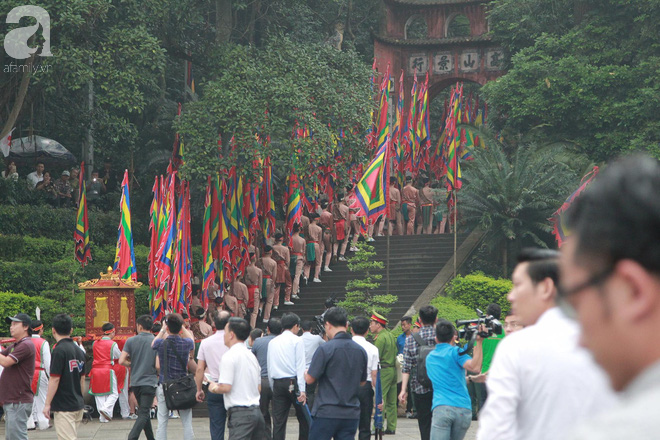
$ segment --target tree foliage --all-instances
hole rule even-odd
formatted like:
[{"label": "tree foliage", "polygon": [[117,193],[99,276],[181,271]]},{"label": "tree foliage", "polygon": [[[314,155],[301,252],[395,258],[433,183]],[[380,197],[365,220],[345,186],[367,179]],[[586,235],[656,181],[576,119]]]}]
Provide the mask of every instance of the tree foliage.
[{"label": "tree foliage", "polygon": [[472,312],[468,315],[454,319],[468,319],[475,314],[473,309],[478,308],[484,312],[490,303],[497,303],[502,309],[502,317],[509,310],[511,305],[507,299],[508,294],[512,288],[512,284],[510,280],[506,279],[489,277],[480,272],[476,272],[465,276],[458,276],[452,280],[446,290],[447,295],[452,299],[467,307]]},{"label": "tree foliage", "polygon": [[534,127],[541,127],[537,132],[539,138],[572,142],[595,160],[605,160],[624,151],[643,149],[660,158],[660,125],[656,116],[660,110],[660,51],[660,3],[656,0],[629,1],[625,0],[552,0],[496,0],[491,3],[490,20],[492,35],[510,52],[508,71],[503,77],[485,85],[484,92],[496,116],[488,119],[497,128],[508,128],[518,132],[527,132]]},{"label": "tree foliage", "polygon": [[346,283],[346,296],[344,300],[339,302],[338,306],[345,308],[350,316],[362,316],[369,315],[374,311],[386,315],[391,311],[390,305],[396,302],[399,298],[395,295],[387,294],[375,294],[374,292],[380,285],[380,281],[383,276],[372,272],[384,268],[384,263],[373,259],[376,255],[375,248],[364,241],[357,244],[358,250],[349,260],[348,267],[357,276],[361,275],[363,277],[351,279]]},{"label": "tree foliage", "polygon": [[481,228],[485,234],[482,244],[501,266],[501,275],[507,276],[511,263],[509,256],[525,245],[546,247],[555,240],[551,236],[552,226],[549,220],[552,214],[563,202],[569,194],[577,188],[578,180],[573,169],[560,161],[567,156],[561,145],[541,145],[523,141],[507,147],[487,132],[472,127],[486,143],[486,148],[474,152],[474,161],[465,164],[463,176],[466,183],[459,195],[458,206],[464,220],[471,226]]}]

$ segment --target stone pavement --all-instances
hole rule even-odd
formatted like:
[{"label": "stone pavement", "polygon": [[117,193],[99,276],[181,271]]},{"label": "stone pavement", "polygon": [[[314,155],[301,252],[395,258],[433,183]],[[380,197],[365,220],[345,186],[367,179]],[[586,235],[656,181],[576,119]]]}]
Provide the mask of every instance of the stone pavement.
[{"label": "stone pavement", "polygon": [[[96,419],[86,424],[81,424],[78,433],[79,440],[126,440],[134,421],[114,420],[110,423],[102,424]],[[416,420],[411,420],[399,417],[396,435],[383,437],[387,439],[420,439]],[[207,418],[193,418],[193,428],[196,440],[210,440]],[[168,426],[168,439],[183,440],[183,432],[180,420],[170,419]],[[56,438],[54,427],[44,431],[29,431],[29,440],[50,440]],[[298,425],[295,419],[290,417],[287,428],[287,438],[293,440],[297,439],[298,431]],[[476,440],[477,423],[474,421],[464,440]],[[0,422],[0,440],[5,438],[4,422]],[[153,419],[152,424],[155,433],[157,425],[157,421]],[[140,439],[146,439],[143,433]]]}]

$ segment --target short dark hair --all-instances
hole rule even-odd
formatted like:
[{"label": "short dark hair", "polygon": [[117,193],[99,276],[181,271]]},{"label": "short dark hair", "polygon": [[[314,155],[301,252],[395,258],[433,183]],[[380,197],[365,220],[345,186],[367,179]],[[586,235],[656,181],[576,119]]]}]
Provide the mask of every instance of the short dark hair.
[{"label": "short dark hair", "polygon": [[397,178],[395,177],[390,177],[389,179],[389,183],[392,184],[393,184],[397,182]]},{"label": "short dark hair", "polygon": [[325,312],[324,319],[325,321],[334,327],[345,327],[347,324],[348,316],[346,311],[344,308],[335,306],[329,309]]},{"label": "short dark hair", "polygon": [[523,248],[519,254],[517,260],[518,264],[523,263],[528,263],[527,272],[535,285],[549,277],[557,287],[559,279],[559,268],[558,264],[559,256],[559,252],[555,250],[536,248]]},{"label": "short dark hair", "polygon": [[290,330],[295,326],[300,324],[300,319],[298,315],[294,313],[284,313],[281,319],[282,329],[285,330]]},{"label": "short dark hair", "polygon": [[41,320],[32,320],[30,327],[31,330],[33,331],[37,331],[36,329],[44,324],[43,323]]},{"label": "short dark hair", "polygon": [[607,167],[575,201],[567,212],[567,224],[577,238],[576,258],[579,263],[593,270],[601,270],[611,268],[619,261],[625,259],[633,260],[650,272],[660,274],[660,223],[660,161],[643,154],[636,154],[618,160]]},{"label": "short dark hair", "polygon": [[436,336],[439,342],[443,343],[447,343],[451,341],[456,333],[456,330],[453,324],[449,321],[445,319],[441,319],[437,322],[435,330]]},{"label": "short dark hair", "polygon": [[312,324],[310,320],[302,320],[300,325],[303,331],[311,331],[312,325]]},{"label": "short dark hair", "polygon": [[178,334],[181,330],[184,323],[181,315],[177,313],[170,313],[165,318],[165,323],[168,329],[171,334]]},{"label": "short dark hair", "polygon": [[103,324],[101,328],[104,333],[114,329],[115,327],[112,323],[108,322],[107,322]]},{"label": "short dark hair", "polygon": [[266,245],[264,248],[264,253],[267,253],[272,252],[272,247],[270,245]]},{"label": "short dark hair", "polygon": [[263,334],[263,330],[259,328],[254,328],[256,329],[252,329],[249,335],[249,336],[253,341],[262,336]]},{"label": "short dark hair", "polygon": [[356,335],[362,336],[366,334],[369,328],[370,322],[368,318],[362,316],[358,316],[353,319],[350,324],[353,331]]},{"label": "short dark hair", "polygon": [[151,316],[146,314],[137,318],[136,323],[140,325],[144,330],[149,331],[152,329],[153,325],[153,320]]},{"label": "short dark hair", "polygon": [[431,325],[435,323],[437,316],[438,312],[437,308],[431,305],[427,305],[422,307],[419,312],[419,317],[424,325]]},{"label": "short dark hair", "polygon": [[162,328],[162,324],[157,322],[155,323],[154,323],[151,329],[151,332],[156,334],[159,333]]},{"label": "short dark hair", "polygon": [[52,322],[52,328],[58,335],[63,336],[69,336],[71,333],[73,325],[73,322],[70,316],[63,313],[61,313],[54,316]]},{"label": "short dark hair", "polygon": [[213,320],[217,331],[218,330],[223,330],[226,326],[228,322],[231,317],[231,315],[228,311],[222,310],[220,311],[215,311],[213,314]]},{"label": "short dark hair", "polygon": [[267,324],[267,328],[270,334],[274,335],[278,335],[282,333],[282,323],[280,319],[281,318],[271,318]]},{"label": "short dark hair", "polygon": [[490,316],[493,316],[494,318],[499,320],[501,317],[501,308],[499,304],[496,303],[492,303],[488,305],[486,310],[486,314]]},{"label": "short dark hair", "polygon": [[412,317],[410,316],[405,316],[401,318],[401,322],[404,323],[402,322],[407,322],[411,324],[412,324]]},{"label": "short dark hair", "polygon": [[274,235],[274,239],[277,241],[281,240],[285,237],[284,236],[282,233],[279,232]]},{"label": "short dark hair", "polygon": [[246,341],[250,334],[250,325],[245,319],[236,317],[231,317],[228,321],[228,330],[236,335],[237,339],[241,341]]}]

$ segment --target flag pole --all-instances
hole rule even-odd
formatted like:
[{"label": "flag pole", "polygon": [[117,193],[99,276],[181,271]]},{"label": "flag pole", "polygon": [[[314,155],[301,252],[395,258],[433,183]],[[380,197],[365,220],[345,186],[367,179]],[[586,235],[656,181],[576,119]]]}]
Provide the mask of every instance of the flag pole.
[{"label": "flag pole", "polygon": [[[390,257],[390,239],[389,224],[388,227],[388,231],[386,245],[387,262],[386,271],[386,293],[389,294],[390,292]],[[389,221],[385,215],[384,217],[384,221],[387,222]]]},{"label": "flag pole", "polygon": [[453,274],[454,278],[456,277],[457,267],[457,260],[456,262],[457,256],[457,194],[455,189],[451,192],[453,193],[454,203],[454,246],[453,269]]}]

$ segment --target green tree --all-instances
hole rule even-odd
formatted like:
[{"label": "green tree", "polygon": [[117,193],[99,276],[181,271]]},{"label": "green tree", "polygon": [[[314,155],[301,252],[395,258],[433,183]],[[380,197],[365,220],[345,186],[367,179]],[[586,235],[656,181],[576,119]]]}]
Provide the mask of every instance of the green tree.
[{"label": "green tree", "polygon": [[507,147],[487,132],[473,128],[486,143],[486,148],[474,151],[474,161],[463,164],[463,175],[465,183],[458,195],[458,208],[463,220],[472,226],[481,228],[485,234],[482,245],[500,265],[502,276],[507,277],[512,263],[510,256],[523,246],[537,246],[546,247],[554,241],[551,234],[552,226],[548,219],[576,187],[578,181],[572,169],[560,161],[566,154],[561,145],[540,145],[524,141]]},{"label": "green tree", "polygon": [[660,158],[660,124],[656,116],[660,110],[660,71],[657,67],[660,63],[660,8],[657,0],[598,0],[496,0],[490,3],[490,22],[492,34],[509,52],[507,73],[502,77],[485,85],[483,89],[492,110],[489,122],[497,129],[508,128],[516,132],[527,132],[534,127],[540,127],[536,132],[538,139],[572,142],[594,160],[603,161],[625,151],[643,149]]},{"label": "green tree", "polygon": [[374,260],[376,253],[374,247],[365,242],[358,242],[358,250],[348,261],[349,270],[356,272],[356,276],[362,276],[362,278],[350,279],[346,285],[346,296],[344,300],[339,302],[338,306],[345,308],[350,316],[363,316],[371,314],[374,310],[379,313],[386,315],[391,311],[390,305],[395,303],[398,299],[397,295],[385,294],[374,294],[375,290],[380,286],[380,281],[383,275],[372,273],[375,271],[384,268],[384,262]]}]

